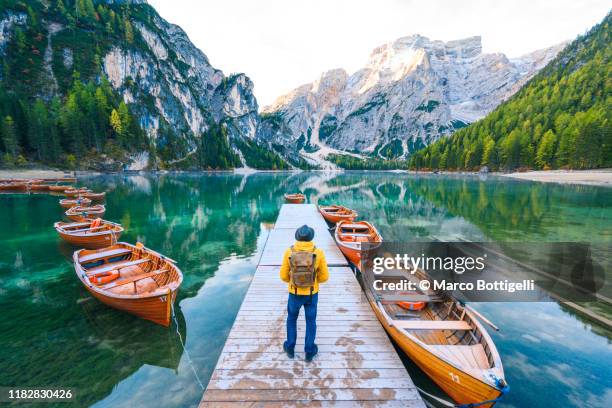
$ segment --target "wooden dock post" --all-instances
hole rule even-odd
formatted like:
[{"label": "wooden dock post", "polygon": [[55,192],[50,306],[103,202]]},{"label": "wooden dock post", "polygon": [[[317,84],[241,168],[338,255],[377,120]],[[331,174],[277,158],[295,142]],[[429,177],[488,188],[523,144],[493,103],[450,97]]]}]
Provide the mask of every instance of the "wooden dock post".
[{"label": "wooden dock post", "polygon": [[[423,401],[383,328],[374,314],[345,258],[336,245],[323,218],[313,204],[285,204],[281,209],[275,227],[270,233],[253,279],[200,404],[200,407],[280,407],[303,406],[382,407],[425,407]],[[298,321],[298,339],[295,359],[289,359],[282,350],[285,333],[287,286],[278,276],[284,250],[293,243],[295,230],[304,223],[315,229],[315,245],[325,251],[330,271],[330,279],[320,287],[317,323],[317,342],[320,352],[311,363],[305,363],[303,350],[305,324],[303,310]]]}]

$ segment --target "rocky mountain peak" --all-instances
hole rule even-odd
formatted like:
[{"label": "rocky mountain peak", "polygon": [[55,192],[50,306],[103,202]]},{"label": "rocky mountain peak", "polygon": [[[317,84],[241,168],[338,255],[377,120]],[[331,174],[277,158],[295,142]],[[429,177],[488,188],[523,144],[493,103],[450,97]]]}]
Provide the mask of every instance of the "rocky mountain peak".
[{"label": "rocky mountain peak", "polygon": [[483,54],[481,36],[475,36],[447,42],[430,39],[421,35],[410,35],[382,45],[373,50],[365,66],[350,76],[342,70],[334,70],[323,73],[314,83],[304,85],[281,97],[264,112],[284,119],[283,126],[277,126],[275,135],[259,132],[258,137],[295,146],[304,157],[324,160],[324,153],[341,151],[371,155],[386,158],[407,158],[413,152],[444,136],[481,118],[510,96],[560,51],[564,44],[531,53],[518,59],[511,60],[501,53]]}]

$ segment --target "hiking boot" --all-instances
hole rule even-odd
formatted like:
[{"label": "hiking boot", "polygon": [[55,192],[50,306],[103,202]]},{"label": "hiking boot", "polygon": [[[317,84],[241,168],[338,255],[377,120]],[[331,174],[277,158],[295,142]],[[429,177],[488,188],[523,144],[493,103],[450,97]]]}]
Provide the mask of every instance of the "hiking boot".
[{"label": "hiking boot", "polygon": [[289,357],[287,358],[293,359],[295,356],[294,350],[287,347],[286,343],[283,343],[283,349],[287,355]]},{"label": "hiking boot", "polygon": [[305,357],[305,361],[307,362],[311,362],[317,354],[318,352],[318,347],[319,346],[315,345],[315,349],[314,352],[308,353],[306,353]]}]

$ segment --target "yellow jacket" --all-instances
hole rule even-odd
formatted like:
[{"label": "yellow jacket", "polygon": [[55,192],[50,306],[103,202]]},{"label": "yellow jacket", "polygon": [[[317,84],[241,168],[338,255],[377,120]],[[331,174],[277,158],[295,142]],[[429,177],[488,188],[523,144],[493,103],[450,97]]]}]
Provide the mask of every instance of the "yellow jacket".
[{"label": "yellow jacket", "polygon": [[[316,248],[314,252],[316,254],[315,267],[316,274],[313,292],[313,294],[318,292],[319,288],[319,284],[327,281],[329,277],[329,272],[324,253],[321,249]],[[289,258],[291,254],[291,248],[289,248],[285,251],[280,271],[280,278],[285,282],[290,283],[290,267]],[[313,251],[315,244],[311,242],[296,241],[293,246],[295,251]],[[289,283],[288,287],[288,291],[295,294],[297,289],[297,295],[310,295],[310,288],[297,288]]]}]

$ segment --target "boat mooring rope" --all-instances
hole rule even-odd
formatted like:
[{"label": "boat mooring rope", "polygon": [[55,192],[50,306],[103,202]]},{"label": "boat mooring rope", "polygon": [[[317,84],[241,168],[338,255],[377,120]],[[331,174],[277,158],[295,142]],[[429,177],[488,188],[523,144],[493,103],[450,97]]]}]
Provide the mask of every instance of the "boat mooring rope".
[{"label": "boat mooring rope", "polygon": [[[172,317],[174,322],[176,326],[176,331],[178,335],[181,345],[185,353],[188,362],[193,372],[195,378],[198,384],[202,390],[206,390],[196,371],[192,360],[187,349],[186,348],[183,340],[179,330],[178,320],[177,320],[172,299],[168,299],[171,301],[171,305]],[[170,294],[167,296],[172,297],[172,295]]]},{"label": "boat mooring rope", "polygon": [[[418,387],[416,387],[419,392],[441,404],[446,407],[459,408],[472,408],[481,406],[487,404],[491,403],[495,403],[502,399],[509,391],[510,388],[508,384],[499,379],[496,379],[496,385],[501,392],[501,393],[497,398],[489,400],[474,403],[460,404],[456,404],[444,399],[431,394]],[[431,403],[425,402],[429,406],[433,406]]]},{"label": "boat mooring rope", "polygon": [[271,234],[271,230],[268,230],[268,235],[267,233],[266,239],[264,242],[261,253],[257,262],[257,266],[259,265],[265,251],[266,246],[269,238]]},{"label": "boat mooring rope", "polygon": [[[418,391],[422,394],[423,394],[441,404],[445,406],[446,407],[457,407],[457,405],[446,400],[429,393],[418,387],[416,387]],[[434,406],[426,401],[425,401],[428,406]]]}]

